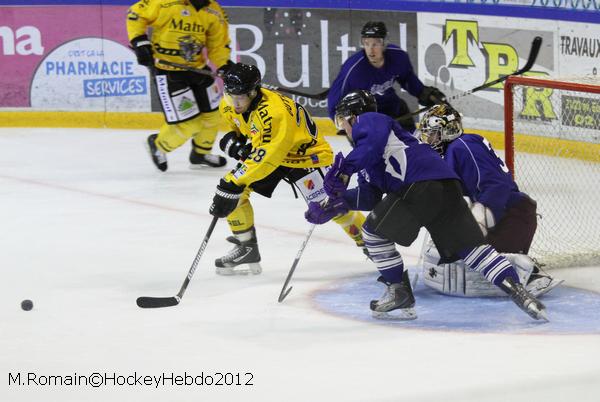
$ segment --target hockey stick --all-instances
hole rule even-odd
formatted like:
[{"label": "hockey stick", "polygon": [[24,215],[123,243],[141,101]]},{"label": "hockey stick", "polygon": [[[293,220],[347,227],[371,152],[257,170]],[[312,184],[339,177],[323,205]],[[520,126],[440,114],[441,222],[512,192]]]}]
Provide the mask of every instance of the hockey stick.
[{"label": "hockey stick", "polygon": [[300,259],[307,244],[316,226],[315,224],[312,224],[307,235],[306,236],[297,254],[288,274],[281,291],[278,300],[279,304],[284,300],[291,291],[292,287],[287,288],[288,285],[298,264]]},{"label": "hockey stick", "polygon": [[[301,96],[314,99],[321,100],[326,99],[329,89],[317,94],[309,94],[291,89],[280,87],[275,86],[270,84],[262,83],[262,86],[266,88],[271,90],[285,92],[292,95]],[[164,64],[162,65],[178,68],[196,73],[213,77],[213,78],[217,76],[213,72],[197,68],[174,62],[163,60],[157,60],[159,64]]]},{"label": "hockey stick", "polygon": [[141,308],[157,308],[174,306],[179,304],[196,269],[202,255],[212,234],[218,219],[215,215],[207,231],[203,241],[196,255],[185,279],[177,295],[173,297],[141,297],[137,298],[136,303]]},{"label": "hockey stick", "polygon": [[[506,81],[511,76],[521,75],[529,71],[533,66],[537,58],[542,42],[542,37],[536,36],[533,40],[528,58],[526,64],[520,69],[511,74],[500,77],[495,80],[481,85],[456,95],[446,98],[446,103],[470,95],[483,89],[485,89],[502,82]],[[419,109],[419,110],[403,115],[395,120],[400,120],[417,115],[431,108],[431,106],[427,106]]]}]

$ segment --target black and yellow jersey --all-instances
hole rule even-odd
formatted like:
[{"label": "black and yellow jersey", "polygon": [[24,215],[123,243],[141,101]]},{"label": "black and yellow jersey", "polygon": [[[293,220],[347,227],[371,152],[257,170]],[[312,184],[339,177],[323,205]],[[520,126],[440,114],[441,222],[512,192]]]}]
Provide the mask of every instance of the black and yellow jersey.
[{"label": "black and yellow jersey", "polygon": [[[228,23],[226,15],[218,3],[211,0],[208,5],[198,10],[187,0],[140,0],[129,8],[127,19],[127,28],[129,40],[148,33],[148,28],[152,28],[151,40],[154,52],[155,58],[187,65],[192,67],[201,68],[207,64],[206,56],[217,68],[228,62],[230,56]],[[177,68],[168,67],[161,64],[157,64],[161,69],[170,70],[177,70]]]},{"label": "black and yellow jersey", "polygon": [[316,125],[306,110],[291,99],[277,92],[261,88],[260,99],[251,112],[243,114],[236,113],[228,96],[224,96],[220,104],[220,113],[233,130],[249,138],[252,144],[253,151],[247,159],[235,169],[224,178],[238,185],[248,185],[264,178],[281,166],[296,168],[305,168],[329,166],[333,160],[333,153],[330,146],[318,131]]}]

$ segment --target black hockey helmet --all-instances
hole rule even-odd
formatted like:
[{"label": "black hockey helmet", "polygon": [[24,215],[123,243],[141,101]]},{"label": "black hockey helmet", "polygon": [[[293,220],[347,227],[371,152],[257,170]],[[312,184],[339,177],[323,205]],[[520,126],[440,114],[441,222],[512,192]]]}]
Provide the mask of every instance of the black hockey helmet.
[{"label": "black hockey helmet", "polygon": [[377,112],[377,104],[374,96],[369,92],[365,90],[358,90],[350,92],[343,97],[337,105],[335,109],[336,114],[336,118],[347,118],[369,112]]},{"label": "black hockey helmet", "polygon": [[228,94],[237,95],[247,94],[254,90],[257,90],[261,84],[261,77],[260,72],[256,66],[240,63],[234,63],[223,76],[224,88]]},{"label": "black hockey helmet", "polygon": [[361,38],[380,38],[385,39],[387,35],[387,29],[384,23],[380,21],[368,21],[363,27],[361,31]]}]

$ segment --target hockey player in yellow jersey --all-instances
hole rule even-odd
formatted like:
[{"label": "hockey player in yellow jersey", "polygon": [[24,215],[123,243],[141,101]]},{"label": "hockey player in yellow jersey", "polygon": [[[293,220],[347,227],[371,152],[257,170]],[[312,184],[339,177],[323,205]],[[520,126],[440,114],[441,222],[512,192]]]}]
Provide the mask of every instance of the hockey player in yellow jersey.
[{"label": "hockey player in yellow jersey", "polygon": [[[161,64],[161,61],[168,61],[210,71],[206,64],[209,60],[219,68],[218,72],[223,73],[231,63],[229,59],[230,55],[228,25],[225,13],[215,0],[140,0],[129,9],[127,19],[128,38],[140,64],[149,67],[153,73],[158,93],[166,121],[157,134],[148,136],[147,145],[153,162],[159,170],[166,171],[168,167],[166,154],[181,146],[191,137],[192,145],[190,160],[192,168],[204,166],[220,167],[226,164],[225,158],[210,154],[216,137],[220,120],[218,106],[222,94],[211,76],[187,71]],[[151,29],[151,38],[147,35]]]},{"label": "hockey player in yellow jersey", "polygon": [[[209,212],[218,217],[226,217],[234,235],[226,239],[236,245],[231,252],[215,261],[218,274],[227,275],[253,273],[261,273],[260,260],[252,207],[248,198],[253,191],[269,198],[281,179],[291,184],[293,189],[301,193],[306,202],[324,200],[326,196],[323,186],[323,168],[329,166],[333,161],[332,149],[319,132],[309,114],[303,107],[284,95],[261,87],[260,71],[254,66],[238,63],[231,66],[224,76],[225,95],[220,105],[221,114],[232,130],[221,139],[220,147],[228,155],[239,160],[237,167],[222,178],[218,186]],[[361,212],[351,211],[334,219],[359,246],[363,247],[360,229],[365,219]]]}]

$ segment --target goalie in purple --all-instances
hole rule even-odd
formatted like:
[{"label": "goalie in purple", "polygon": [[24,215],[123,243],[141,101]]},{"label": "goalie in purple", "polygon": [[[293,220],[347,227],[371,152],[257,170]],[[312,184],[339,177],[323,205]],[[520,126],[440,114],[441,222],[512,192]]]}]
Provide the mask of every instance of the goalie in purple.
[{"label": "goalie in purple", "polygon": [[[487,280],[502,288],[521,309],[535,319],[546,319],[545,306],[524,289],[513,266],[491,246],[485,243],[483,235],[463,197],[459,177],[431,147],[414,137],[396,121],[388,116],[377,112],[377,102],[369,92],[360,90],[347,94],[336,107],[335,121],[339,129],[344,130],[353,146],[353,150],[344,158],[340,153],[325,178],[324,187],[330,199],[328,203],[310,206],[305,216],[310,223],[323,223],[323,215],[314,214],[317,209],[327,211],[330,205],[336,209],[335,213],[341,213],[340,203],[344,203],[346,209],[371,211],[362,227],[363,237],[370,256],[381,275],[378,280],[386,286],[384,295],[370,304],[374,317],[386,319],[413,319],[417,317],[414,309],[415,301],[402,258],[394,245],[410,246],[418,236],[421,227],[427,228],[440,253],[442,262],[451,262],[461,259],[473,270],[481,272]],[[355,173],[359,173],[359,186],[347,191],[348,180]]]},{"label": "goalie in purple", "polygon": [[[514,263],[523,282],[527,283],[527,289],[538,296],[549,291],[560,283],[544,272],[540,268],[532,259],[527,256],[537,227],[536,201],[519,189],[507,167],[497,155],[488,140],[479,135],[464,133],[461,114],[448,104],[434,106],[423,115],[419,127],[421,139],[437,151],[460,178],[463,192],[470,200],[471,210],[485,237],[486,242],[502,253]],[[436,260],[435,249],[428,247],[424,255],[425,267],[425,283],[444,293],[464,296],[489,296],[499,294],[498,290],[486,284],[481,276],[467,272],[461,262],[454,265],[441,267],[431,261]],[[456,280],[461,283],[452,284]]]}]

